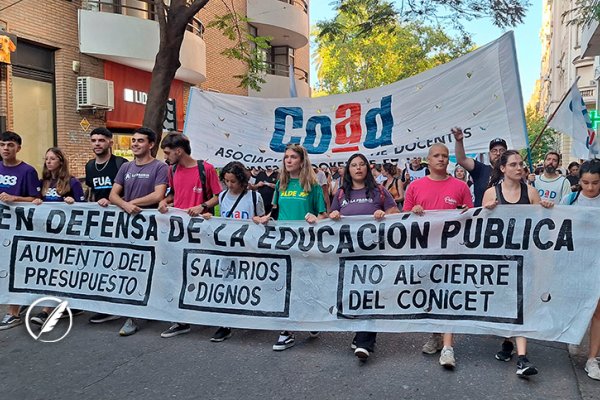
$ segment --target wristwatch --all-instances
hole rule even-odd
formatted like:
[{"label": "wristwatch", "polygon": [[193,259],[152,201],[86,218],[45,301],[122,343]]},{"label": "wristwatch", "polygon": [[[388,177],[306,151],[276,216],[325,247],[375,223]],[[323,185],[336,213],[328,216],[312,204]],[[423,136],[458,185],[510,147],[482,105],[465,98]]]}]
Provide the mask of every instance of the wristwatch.
[{"label": "wristwatch", "polygon": [[207,209],[208,208],[206,203],[204,202],[205,203],[201,203],[200,206],[202,206],[203,209]]}]

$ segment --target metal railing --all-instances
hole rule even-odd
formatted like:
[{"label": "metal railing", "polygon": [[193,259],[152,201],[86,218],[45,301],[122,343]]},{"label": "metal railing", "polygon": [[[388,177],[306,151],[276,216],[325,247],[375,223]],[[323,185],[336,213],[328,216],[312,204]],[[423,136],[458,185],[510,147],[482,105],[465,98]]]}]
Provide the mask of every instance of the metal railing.
[{"label": "metal railing", "polygon": [[[289,77],[289,65],[287,64],[276,63],[272,62],[264,61],[266,73],[272,75]],[[295,78],[308,83],[308,72],[298,67],[294,67],[294,72]]]},{"label": "metal railing", "polygon": [[[121,0],[110,1],[94,0],[82,0],[82,9],[93,11],[105,12],[131,16],[151,20],[158,21],[158,16],[154,8],[154,0],[137,0],[137,2],[146,4],[146,8],[132,6],[127,4]],[[203,24],[199,18],[194,17],[188,25],[187,30],[202,38],[204,34],[205,28]]]},{"label": "metal railing", "polygon": [[308,14],[308,5],[306,1],[302,0],[279,0],[279,1],[293,5],[300,8],[306,13]]}]

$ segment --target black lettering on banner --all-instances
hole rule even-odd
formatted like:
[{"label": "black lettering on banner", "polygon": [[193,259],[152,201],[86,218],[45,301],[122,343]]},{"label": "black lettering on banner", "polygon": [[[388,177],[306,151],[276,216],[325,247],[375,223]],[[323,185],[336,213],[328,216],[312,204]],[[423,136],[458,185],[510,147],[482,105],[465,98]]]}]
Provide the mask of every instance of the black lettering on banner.
[{"label": "black lettering on banner", "polygon": [[[340,257],[337,297],[337,317],[341,319],[399,319],[476,320],[497,323],[523,324],[523,256],[516,255],[510,256],[479,254],[451,255],[392,256],[356,256]],[[448,225],[448,234],[456,236],[454,225]]]},{"label": "black lettering on banner", "polygon": [[289,314],[291,283],[291,257],[287,255],[270,255],[225,251],[194,249],[185,249],[183,259],[183,280],[179,298],[179,308],[183,309],[232,314],[287,318]]},{"label": "black lettering on banner", "polygon": [[[19,293],[33,293],[133,305],[147,305],[152,285],[152,274],[155,263],[155,249],[151,246],[56,239],[15,236],[11,249],[9,291]],[[55,221],[61,217],[53,217]]]}]

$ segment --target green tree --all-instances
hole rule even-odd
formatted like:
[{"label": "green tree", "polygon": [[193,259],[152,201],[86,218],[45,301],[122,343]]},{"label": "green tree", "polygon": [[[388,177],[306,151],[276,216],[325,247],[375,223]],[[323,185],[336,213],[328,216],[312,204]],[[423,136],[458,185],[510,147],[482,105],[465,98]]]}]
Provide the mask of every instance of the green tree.
[{"label": "green tree", "polygon": [[[175,76],[177,69],[181,66],[179,55],[185,32],[188,24],[201,9],[205,7],[209,0],[154,0],[160,31],[159,49],[156,56],[143,121],[143,125],[152,129],[158,133],[160,138],[171,83]],[[248,66],[247,72],[243,75],[237,77],[243,86],[260,89],[260,84],[264,82],[261,76],[261,72],[264,67],[260,59],[260,50],[268,47],[267,38],[255,37],[248,33],[248,19],[238,14],[233,7],[233,3],[229,4],[226,0],[221,0],[229,12],[223,16],[217,16],[213,25],[221,30],[225,36],[234,42],[233,47],[223,50],[224,54],[231,58],[240,60]],[[154,146],[154,155],[159,147]]]},{"label": "green tree", "polygon": [[[355,3],[381,3],[376,8],[371,21],[365,22],[363,28],[367,31],[381,23],[385,23],[395,18],[399,18],[404,23],[417,21],[449,26],[464,33],[463,22],[482,18],[490,19],[493,24],[501,28],[512,27],[522,23],[530,3],[530,0],[407,0],[385,1],[381,2],[376,0],[338,0],[330,2],[339,11],[347,11],[353,7]],[[597,0],[577,0],[583,2],[597,2]]]},{"label": "green tree", "polygon": [[319,22],[313,33],[316,44],[316,50],[313,56],[317,65],[318,89],[330,94],[353,92],[388,84],[414,75],[431,68],[445,63],[472,50],[473,46],[470,37],[463,35],[460,39],[452,38],[439,27],[430,27],[417,22],[401,24],[390,3],[383,0],[350,0],[339,6],[337,15],[331,20]]},{"label": "green tree", "polygon": [[[532,160],[534,165],[543,160],[546,153],[551,150],[557,150],[559,146],[559,135],[553,128],[547,128],[542,135],[536,146],[531,151]],[[533,145],[536,139],[546,124],[547,121],[543,114],[537,112],[534,107],[528,106],[526,110],[526,123],[530,145]],[[521,151],[524,159],[527,159],[527,149]]]}]

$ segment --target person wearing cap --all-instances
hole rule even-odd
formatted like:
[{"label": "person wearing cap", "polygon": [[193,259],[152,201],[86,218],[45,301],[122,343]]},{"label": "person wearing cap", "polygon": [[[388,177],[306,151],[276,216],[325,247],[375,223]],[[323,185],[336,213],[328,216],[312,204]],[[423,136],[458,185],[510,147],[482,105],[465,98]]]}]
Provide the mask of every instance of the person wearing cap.
[{"label": "person wearing cap", "polygon": [[501,138],[496,138],[490,141],[489,148],[489,155],[490,165],[485,164],[474,159],[468,158],[466,155],[463,142],[464,136],[462,128],[456,127],[451,130],[455,140],[455,154],[457,163],[468,171],[473,181],[475,199],[474,204],[475,207],[480,207],[482,204],[483,195],[488,186],[491,173],[494,164],[499,160],[501,156],[507,149],[507,144],[505,140]]}]

